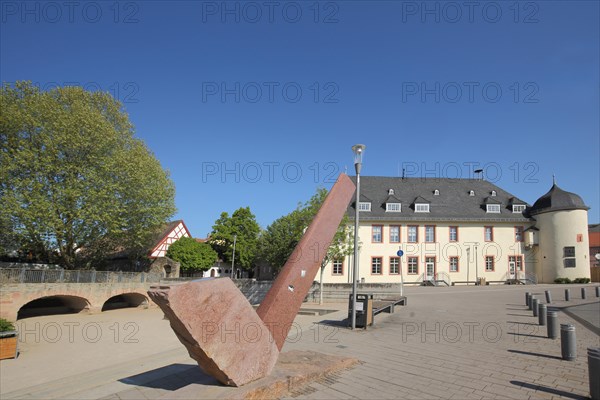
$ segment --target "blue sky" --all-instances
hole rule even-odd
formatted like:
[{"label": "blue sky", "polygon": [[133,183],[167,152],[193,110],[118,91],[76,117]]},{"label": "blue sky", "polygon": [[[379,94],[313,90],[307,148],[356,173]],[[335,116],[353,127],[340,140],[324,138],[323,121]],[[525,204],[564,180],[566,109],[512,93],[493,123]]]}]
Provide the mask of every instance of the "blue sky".
[{"label": "blue sky", "polygon": [[336,175],[347,170],[353,174],[351,145],[366,143],[363,175],[397,176],[403,167],[407,176],[471,177],[473,169],[484,168],[488,179],[531,204],[551,187],[553,173],[562,189],[578,193],[590,207],[590,223],[600,222],[600,48],[599,1],[466,2],[408,1],[267,2],[115,1],[46,2],[1,0],[0,5],[0,72],[2,81],[30,80],[45,88],[71,83],[110,92],[123,102],[139,136],[148,144],[176,183],[178,213],[196,237],[206,237],[220,212],[250,206],[262,228],[310,197],[319,186],[329,188]]}]

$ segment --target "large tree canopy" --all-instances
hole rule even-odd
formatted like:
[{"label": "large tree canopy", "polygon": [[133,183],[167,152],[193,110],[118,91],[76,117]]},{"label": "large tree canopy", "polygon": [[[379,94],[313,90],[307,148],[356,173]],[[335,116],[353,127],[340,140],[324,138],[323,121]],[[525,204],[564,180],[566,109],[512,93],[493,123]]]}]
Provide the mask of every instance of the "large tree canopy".
[{"label": "large tree canopy", "polygon": [[0,187],[0,225],[9,227],[10,239],[0,243],[16,241],[21,250],[34,254],[35,258],[46,261],[56,261],[69,268],[83,265],[96,256],[114,250],[113,243],[132,248],[146,246],[151,234],[174,214],[174,185],[158,161],[141,140],[134,137],[134,129],[120,103],[107,93],[86,91],[78,87],[63,87],[44,92],[26,82],[18,82],[13,86],[3,85],[0,91]]},{"label": "large tree canopy", "polygon": [[[274,221],[262,235],[261,246],[261,252],[264,259],[273,267],[275,271],[279,271],[290,257],[301,238],[305,229],[309,226],[328,194],[327,190],[321,188],[305,203],[300,205],[292,212]],[[323,265],[332,260],[343,258],[352,251],[351,230],[348,226],[348,219],[345,215],[328,249],[310,249],[314,251],[319,251],[319,258],[324,256]]]},{"label": "large tree canopy", "polygon": [[192,238],[186,237],[182,237],[172,244],[170,246],[166,254],[166,256],[181,263],[181,267],[185,272],[206,271],[217,261],[217,254],[208,243],[201,243]]},{"label": "large tree canopy", "polygon": [[258,253],[258,245],[260,229],[255,217],[249,207],[242,207],[235,211],[231,217],[224,211],[215,222],[211,233],[209,242],[213,248],[218,253],[220,258],[226,262],[232,262],[234,237],[236,238],[236,244],[235,267],[239,267],[249,271],[253,269]]}]

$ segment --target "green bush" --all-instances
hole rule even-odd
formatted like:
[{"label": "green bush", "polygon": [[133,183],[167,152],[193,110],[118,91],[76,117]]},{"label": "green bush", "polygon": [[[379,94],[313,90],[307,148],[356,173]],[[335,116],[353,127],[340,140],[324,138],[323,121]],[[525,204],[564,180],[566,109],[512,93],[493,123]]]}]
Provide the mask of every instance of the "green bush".
[{"label": "green bush", "polygon": [[567,284],[572,283],[570,279],[568,278],[559,278],[561,277],[554,279],[554,283],[561,284]]},{"label": "green bush", "polygon": [[575,283],[581,283],[585,284],[586,283],[590,283],[590,278],[577,278],[572,282]]},{"label": "green bush", "polygon": [[0,332],[13,331],[15,330],[15,328],[13,324],[9,321],[5,319],[1,318],[0,319]]}]

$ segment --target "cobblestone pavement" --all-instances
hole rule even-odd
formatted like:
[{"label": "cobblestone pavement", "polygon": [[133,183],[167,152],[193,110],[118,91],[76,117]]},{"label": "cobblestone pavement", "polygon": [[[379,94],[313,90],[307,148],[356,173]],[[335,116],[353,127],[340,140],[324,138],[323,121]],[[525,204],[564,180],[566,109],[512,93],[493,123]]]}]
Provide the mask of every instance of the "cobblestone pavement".
[{"label": "cobblestone pavement", "polygon": [[[346,304],[327,304],[323,307],[340,311],[321,316],[298,316],[282,351],[309,350],[358,358],[361,362],[358,366],[326,377],[291,392],[287,398],[302,399],[374,398],[407,399],[490,399],[494,398],[533,399],[560,398],[579,399],[588,397],[587,347],[600,346],[600,336],[566,313],[559,312],[559,323],[572,323],[576,328],[578,358],[572,362],[561,360],[560,339],[551,340],[546,337],[546,328],[537,325],[537,320],[524,304],[525,292],[532,291],[542,300],[546,289],[550,290],[554,301],[551,306],[562,309],[598,307],[599,300],[589,288],[586,301],[579,298],[579,285],[572,285],[571,302],[565,302],[562,297],[563,287],[558,285],[480,287],[418,287],[404,289],[409,301],[407,307],[397,307],[394,314],[381,314],[375,317],[376,325],[366,330],[351,331],[345,327]],[[194,387],[197,398],[220,398],[235,395],[237,389],[223,387],[201,372],[182,347],[163,351],[158,345],[155,351],[103,369],[65,377],[31,389],[2,394],[1,398],[156,399],[177,397],[177,389]]]}]

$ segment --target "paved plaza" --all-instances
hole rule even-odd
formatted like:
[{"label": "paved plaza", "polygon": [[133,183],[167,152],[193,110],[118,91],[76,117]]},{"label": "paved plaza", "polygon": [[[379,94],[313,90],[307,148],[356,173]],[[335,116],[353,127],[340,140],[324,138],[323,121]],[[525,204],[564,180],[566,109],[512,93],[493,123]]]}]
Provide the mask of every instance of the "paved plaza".
[{"label": "paved plaza", "polygon": [[[348,304],[326,304],[322,308],[338,310],[324,315],[298,315],[282,351],[305,350],[359,359],[356,366],[323,377],[304,386],[293,387],[287,398],[301,399],[382,398],[428,399],[433,398],[471,399],[506,398],[520,399],[555,398],[581,399],[588,397],[587,347],[600,346],[600,337],[592,328],[598,328],[599,300],[589,284],[585,301],[580,298],[579,285],[571,285],[571,302],[564,302],[562,285],[512,286],[501,285],[481,287],[413,287],[404,289],[409,301],[407,307],[397,307],[394,314],[381,314],[375,317],[376,325],[366,330],[350,331],[345,326]],[[158,309],[126,309],[91,315],[67,315],[32,318],[19,321],[21,332],[28,330],[19,359],[0,362],[1,399],[173,399],[235,398],[240,389],[220,386],[213,378],[203,374],[178,341]],[[551,291],[560,323],[571,323],[576,326],[578,358],[572,362],[561,360],[560,339],[551,340],[524,304],[525,291],[533,291],[543,300],[546,288]],[[305,308],[319,308],[312,304],[306,304]],[[60,339],[54,334],[60,330]]]}]

